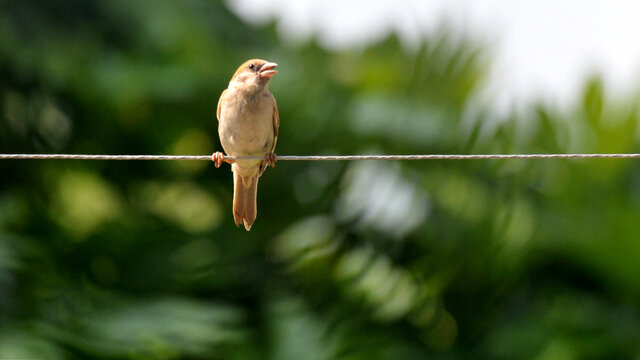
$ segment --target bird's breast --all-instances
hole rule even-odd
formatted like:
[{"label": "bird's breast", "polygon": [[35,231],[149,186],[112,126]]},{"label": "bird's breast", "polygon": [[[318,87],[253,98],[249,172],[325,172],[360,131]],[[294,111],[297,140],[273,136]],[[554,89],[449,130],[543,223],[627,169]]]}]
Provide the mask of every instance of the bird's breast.
[{"label": "bird's breast", "polygon": [[236,94],[232,92],[225,97],[221,110],[219,122],[219,134],[222,145],[226,153],[233,156],[261,156],[267,154],[274,139],[273,120],[273,102],[269,93],[262,93],[251,96]]}]

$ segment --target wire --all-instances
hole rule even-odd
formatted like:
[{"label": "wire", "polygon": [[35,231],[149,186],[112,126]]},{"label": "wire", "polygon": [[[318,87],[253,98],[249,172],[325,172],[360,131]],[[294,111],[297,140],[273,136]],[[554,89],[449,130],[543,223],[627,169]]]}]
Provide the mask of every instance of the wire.
[{"label": "wire", "polygon": [[74,160],[207,160],[211,161],[211,155],[101,155],[79,154],[0,154],[0,159],[54,159],[61,160],[59,159]]},{"label": "wire", "polygon": [[[334,161],[357,160],[474,160],[497,159],[603,159],[620,158],[624,159],[635,158],[640,158],[640,153],[621,153],[617,154],[483,154],[453,155],[441,154],[419,155],[321,155],[304,156],[294,155],[277,156],[277,161]],[[96,160],[203,160],[212,161],[212,155],[102,155],[80,154],[0,154],[0,160],[16,159],[29,160],[39,159]],[[250,156],[239,157],[235,156],[224,156],[224,160],[257,160],[264,157]]]}]

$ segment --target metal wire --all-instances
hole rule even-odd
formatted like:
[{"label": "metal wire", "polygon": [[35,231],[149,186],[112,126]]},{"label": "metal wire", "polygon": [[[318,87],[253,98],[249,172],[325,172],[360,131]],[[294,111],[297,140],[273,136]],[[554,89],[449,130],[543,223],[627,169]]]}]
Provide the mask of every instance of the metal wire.
[{"label": "metal wire", "polygon": [[[640,158],[640,153],[619,154],[483,154],[453,155],[441,154],[419,155],[317,155],[308,156],[294,155],[277,156],[277,161],[337,161],[360,160],[475,160],[498,159],[603,159],[620,158],[624,159],[635,158]],[[102,155],[80,154],[0,154],[0,160],[16,159],[29,160],[41,159],[92,160],[201,160],[212,161],[212,155]],[[264,157],[248,156],[244,157],[230,156],[223,156],[227,160],[258,160]]]},{"label": "metal wire", "polygon": [[50,159],[83,160],[207,160],[211,161],[211,155],[102,155],[80,154],[0,154],[0,159],[27,159],[31,160],[36,159]]}]

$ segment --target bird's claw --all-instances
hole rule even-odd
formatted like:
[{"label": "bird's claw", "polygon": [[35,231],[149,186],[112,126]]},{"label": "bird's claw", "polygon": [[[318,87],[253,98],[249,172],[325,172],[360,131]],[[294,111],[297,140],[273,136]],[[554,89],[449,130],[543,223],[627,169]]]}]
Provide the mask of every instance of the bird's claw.
[{"label": "bird's claw", "polygon": [[230,164],[234,161],[226,159],[225,160],[225,155],[221,152],[218,151],[212,154],[212,161],[213,161],[216,168],[219,168],[222,164],[222,162],[226,162]]},{"label": "bird's claw", "polygon": [[273,169],[275,166],[277,161],[277,157],[275,153],[272,152],[265,155],[265,160],[268,166],[271,166]]}]

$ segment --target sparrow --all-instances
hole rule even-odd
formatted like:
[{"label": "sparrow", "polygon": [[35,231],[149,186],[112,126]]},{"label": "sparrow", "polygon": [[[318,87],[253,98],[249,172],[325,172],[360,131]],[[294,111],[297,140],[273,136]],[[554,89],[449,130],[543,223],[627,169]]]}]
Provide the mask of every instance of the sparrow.
[{"label": "sparrow", "polygon": [[237,69],[230,81],[227,89],[222,92],[217,106],[218,132],[221,144],[227,156],[258,156],[263,158],[258,160],[227,160],[221,152],[214,153],[212,159],[218,168],[223,161],[231,163],[234,182],[233,215],[237,226],[243,224],[246,231],[250,230],[257,216],[257,192],[258,180],[268,165],[274,167],[276,160],[274,152],[278,135],[279,117],[276,100],[269,90],[269,81],[276,73],[276,63],[258,59],[253,59],[245,62]]}]

